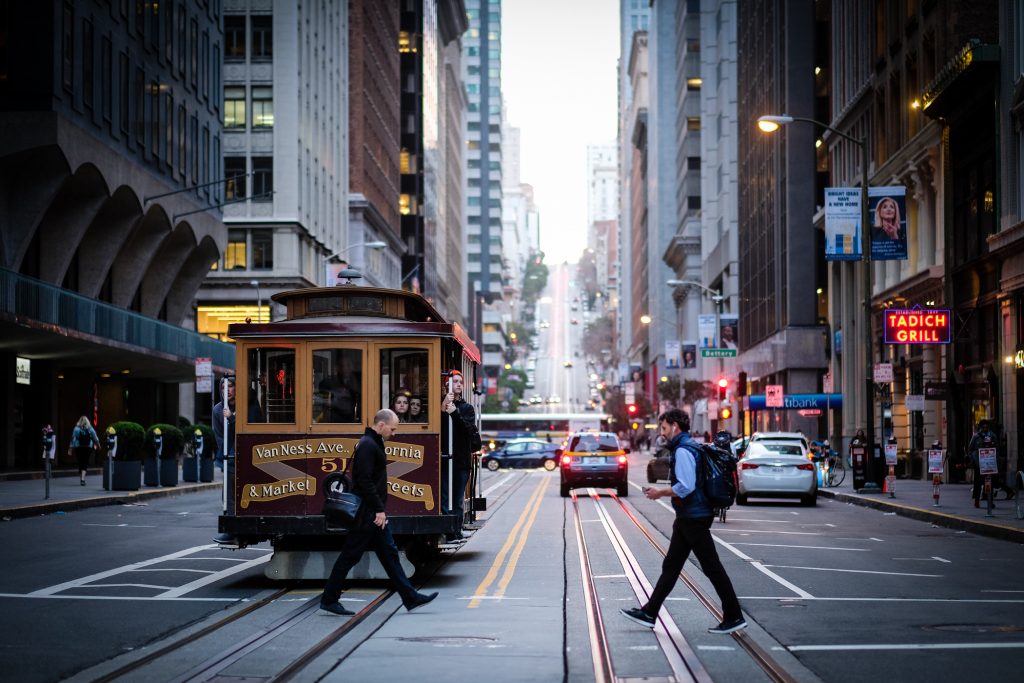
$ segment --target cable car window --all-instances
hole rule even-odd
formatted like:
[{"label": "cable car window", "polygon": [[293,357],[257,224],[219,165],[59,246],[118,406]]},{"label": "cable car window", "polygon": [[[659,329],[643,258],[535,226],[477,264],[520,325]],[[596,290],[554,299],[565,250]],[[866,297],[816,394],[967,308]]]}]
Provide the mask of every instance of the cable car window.
[{"label": "cable car window", "polygon": [[362,350],[358,349],[321,349],[313,351],[313,385],[316,389],[313,394],[313,405],[312,416],[315,423],[361,423],[362,374],[363,366]]},{"label": "cable car window", "polygon": [[[430,408],[427,402],[429,361],[428,350],[421,348],[388,348],[380,351],[381,386],[382,403],[397,413],[401,423],[427,422]],[[412,407],[415,403],[419,412],[413,413]]]},{"label": "cable car window", "polygon": [[266,423],[295,423],[295,350],[276,347],[257,347],[248,349],[248,420],[249,424]]}]

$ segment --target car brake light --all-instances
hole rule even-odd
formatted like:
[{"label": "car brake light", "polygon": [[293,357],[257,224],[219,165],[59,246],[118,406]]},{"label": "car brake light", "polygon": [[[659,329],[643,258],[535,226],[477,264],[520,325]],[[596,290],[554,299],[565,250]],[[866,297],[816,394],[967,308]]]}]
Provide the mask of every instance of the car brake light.
[{"label": "car brake light", "polygon": [[755,463],[741,463],[740,465],[740,469],[746,470],[751,469],[756,469],[760,466],[759,465]]},{"label": "car brake light", "polygon": [[797,465],[797,469],[803,470],[810,471],[814,470],[814,465],[810,463],[803,463]]},{"label": "car brake light", "polygon": [[624,455],[620,455],[619,457],[618,455],[618,460],[619,464],[626,464],[627,462],[627,457]]},{"label": "car brake light", "polygon": [[569,465],[571,462],[571,456],[567,455],[563,455],[561,461],[563,465]]}]

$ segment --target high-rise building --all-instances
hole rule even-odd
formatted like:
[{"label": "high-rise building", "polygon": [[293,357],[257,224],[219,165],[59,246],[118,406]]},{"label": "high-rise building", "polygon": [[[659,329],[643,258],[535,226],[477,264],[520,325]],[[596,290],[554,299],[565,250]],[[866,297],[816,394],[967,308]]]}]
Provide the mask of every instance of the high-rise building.
[{"label": "high-rise building", "polygon": [[[189,331],[193,295],[228,240],[217,205],[221,202],[221,57],[225,46],[218,3],[99,3],[82,0],[49,1],[4,4],[0,16],[0,189],[5,199],[0,210],[0,290],[9,293],[0,299],[0,468],[33,469],[40,466],[38,439],[42,426],[52,424],[58,444],[67,444],[73,424],[84,414],[99,429],[124,418],[148,425],[196,416],[190,409],[191,392],[178,388],[194,379],[195,357],[211,357],[218,372],[234,368],[232,347]],[[73,464],[58,446],[57,467]]]},{"label": "high-rise building", "polygon": [[230,322],[278,318],[283,312],[271,310],[270,295],[278,291],[325,284],[327,256],[336,253],[363,271],[370,282],[379,281],[383,259],[379,253],[365,256],[356,243],[384,238],[386,231],[351,235],[348,226],[349,85],[346,65],[349,51],[348,6],[321,0],[300,5],[283,0],[270,3],[248,0],[231,3],[224,17],[226,48],[223,75],[225,197],[224,220],[228,227],[228,246],[206,279],[197,297],[197,330],[223,338]]}]

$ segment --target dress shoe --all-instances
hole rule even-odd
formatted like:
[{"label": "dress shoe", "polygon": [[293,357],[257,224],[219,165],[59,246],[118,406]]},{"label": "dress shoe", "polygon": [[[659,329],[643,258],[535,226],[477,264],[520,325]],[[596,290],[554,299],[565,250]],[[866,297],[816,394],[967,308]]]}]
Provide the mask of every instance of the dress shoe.
[{"label": "dress shoe", "polygon": [[333,615],[342,616],[351,616],[355,613],[347,609],[339,601],[335,601],[332,603],[328,603],[320,602],[320,611]]},{"label": "dress shoe", "polygon": [[417,593],[410,602],[405,604],[406,609],[410,612],[431,602],[438,596],[438,592],[428,593],[430,594],[421,593]]}]

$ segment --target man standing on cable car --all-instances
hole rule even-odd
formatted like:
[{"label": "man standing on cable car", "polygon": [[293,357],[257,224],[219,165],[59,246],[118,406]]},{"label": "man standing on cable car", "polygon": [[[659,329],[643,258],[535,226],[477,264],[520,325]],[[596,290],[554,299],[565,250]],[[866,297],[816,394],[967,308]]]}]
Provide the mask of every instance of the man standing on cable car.
[{"label": "man standing on cable car", "polygon": [[456,541],[464,538],[461,529],[464,518],[464,505],[465,489],[469,479],[472,453],[480,450],[481,440],[473,407],[463,399],[464,381],[462,373],[457,370],[451,370],[448,376],[447,393],[441,407],[442,411],[451,418],[452,434],[449,439],[449,420],[442,418],[442,430],[441,439],[442,449],[446,450],[451,442],[452,493],[447,491],[448,480],[447,473],[442,470],[442,509],[447,514],[455,514],[460,521],[458,531],[447,535],[447,541]]}]

